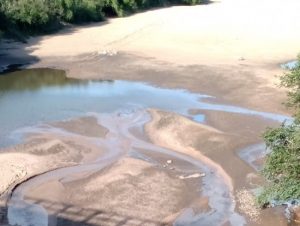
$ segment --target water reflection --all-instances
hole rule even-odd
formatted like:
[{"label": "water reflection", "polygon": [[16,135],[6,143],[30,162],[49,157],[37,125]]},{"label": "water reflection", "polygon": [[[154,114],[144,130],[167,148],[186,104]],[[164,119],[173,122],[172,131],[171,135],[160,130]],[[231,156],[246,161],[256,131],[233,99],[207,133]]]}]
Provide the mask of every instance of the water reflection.
[{"label": "water reflection", "polygon": [[18,138],[12,132],[20,128],[30,126],[36,125],[40,123],[60,120],[83,115],[89,112],[108,113],[122,110],[126,111],[135,108],[155,108],[163,110],[171,111],[185,115],[196,121],[201,122],[205,121],[205,115],[193,115],[189,114],[189,109],[200,109],[231,112],[254,115],[279,121],[287,120],[286,116],[269,113],[255,111],[243,108],[227,105],[211,104],[205,101],[210,96],[199,94],[191,93],[184,90],[174,89],[164,89],[137,82],[117,81],[82,80],[67,78],[65,72],[60,70],[46,69],[32,69],[8,73],[0,76],[0,147],[18,143]]},{"label": "water reflection", "polygon": [[[0,92],[13,91],[11,92],[22,91],[31,91],[46,87],[61,87],[69,85],[76,86],[83,86],[88,83],[88,81],[69,78],[66,77],[65,71],[61,70],[56,70],[44,68],[40,69],[33,69],[21,70],[10,73],[0,74]],[[104,80],[109,83],[114,81],[111,80]],[[97,80],[101,82],[103,80]]]}]

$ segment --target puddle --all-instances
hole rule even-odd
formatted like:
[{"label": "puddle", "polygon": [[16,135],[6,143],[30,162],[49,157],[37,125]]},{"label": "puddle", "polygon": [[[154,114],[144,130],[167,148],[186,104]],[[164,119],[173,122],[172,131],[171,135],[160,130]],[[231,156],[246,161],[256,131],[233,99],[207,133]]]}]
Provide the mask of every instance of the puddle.
[{"label": "puddle", "polygon": [[265,147],[267,146],[263,143],[260,144],[258,144],[252,145],[243,149],[239,152],[239,157],[252,167],[254,169],[257,171],[261,170],[263,165],[262,162],[258,161],[264,159],[266,155],[271,151]]},{"label": "puddle", "polygon": [[32,69],[28,70],[23,70],[5,74],[0,76],[0,123],[1,127],[0,134],[0,147],[4,147],[21,142],[21,137],[16,136],[13,132],[21,128],[33,126],[46,122],[58,121],[80,116],[84,116],[87,112],[104,113],[109,113],[117,111],[121,112],[125,114],[133,109],[141,109],[154,108],[179,113],[201,123],[205,121],[205,115],[193,115],[189,113],[189,109],[200,109],[216,111],[232,112],[236,113],[259,116],[269,119],[278,121],[291,120],[288,116],[281,115],[265,112],[260,112],[244,108],[234,106],[218,104],[212,104],[207,101],[213,97],[202,94],[191,93],[185,90],[177,89],[167,89],[151,86],[147,84],[138,82],[118,81],[82,80],[67,78],[64,71],[51,69]]},{"label": "puddle", "polygon": [[298,65],[298,60],[294,60],[290,61],[280,65],[281,67],[281,68],[289,70],[291,70],[297,67]]}]

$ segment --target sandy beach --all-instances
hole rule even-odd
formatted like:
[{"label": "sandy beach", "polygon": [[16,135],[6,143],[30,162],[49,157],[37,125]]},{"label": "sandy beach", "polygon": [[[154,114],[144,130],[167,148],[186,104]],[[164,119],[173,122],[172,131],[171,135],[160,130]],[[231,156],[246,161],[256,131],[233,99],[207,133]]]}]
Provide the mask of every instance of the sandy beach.
[{"label": "sandy beach", "polygon": [[[27,225],[24,216],[32,216],[33,225],[175,225],[196,225],[199,218],[204,225],[288,225],[283,208],[259,209],[255,204],[253,191],[264,182],[252,164],[253,159],[243,160],[238,153],[245,148],[262,143],[261,135],[266,127],[280,125],[278,121],[262,117],[258,114],[211,110],[188,105],[188,115],[150,107],[130,112],[115,112],[111,114],[99,114],[86,112],[84,117],[77,116],[66,120],[56,120],[36,125],[26,132],[22,144],[1,149],[0,160],[0,225],[16,224]],[[278,87],[279,80],[276,76],[285,72],[280,65],[296,58],[300,48],[300,33],[299,16],[300,4],[298,0],[275,1],[265,0],[258,2],[250,0],[224,0],[196,6],[177,6],[147,11],[123,18],[110,19],[102,23],[68,27],[55,34],[29,38],[28,44],[6,41],[0,44],[0,68],[15,64],[24,64],[24,68],[49,68],[66,70],[66,77],[84,80],[116,80],[137,81],[156,87],[210,95],[215,98],[202,101],[211,104],[242,107],[260,112],[269,112],[287,116],[291,114],[282,104],[286,98],[284,89]],[[191,116],[199,114],[205,115],[205,123],[196,122]],[[258,155],[255,164],[260,166]]]}]

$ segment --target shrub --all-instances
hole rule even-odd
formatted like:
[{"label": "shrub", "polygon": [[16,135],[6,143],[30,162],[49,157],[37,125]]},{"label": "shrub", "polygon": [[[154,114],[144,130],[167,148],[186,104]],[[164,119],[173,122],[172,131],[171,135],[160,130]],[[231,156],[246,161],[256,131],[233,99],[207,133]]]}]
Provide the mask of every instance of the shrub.
[{"label": "shrub", "polygon": [[0,30],[1,30],[14,36],[20,37],[24,34],[30,34],[43,33],[55,30],[61,27],[61,22],[76,23],[92,22],[104,20],[105,16],[125,16],[135,12],[141,9],[144,10],[153,7],[176,4],[188,4],[192,5],[202,3],[203,0],[123,0],[0,0]]},{"label": "shrub", "polygon": [[183,4],[184,3],[188,5],[194,5],[198,4],[203,3],[203,0],[183,0]]},{"label": "shrub", "polygon": [[94,21],[92,22],[104,20],[104,17],[102,11],[102,9],[104,5],[104,1],[94,0],[60,0],[59,4],[59,8],[60,6],[62,12],[61,16],[64,21],[74,23],[80,23]]},{"label": "shrub", "polygon": [[287,106],[295,108],[296,112],[295,116],[295,120],[292,124],[288,125],[283,124],[278,128],[269,129],[265,132],[264,137],[267,147],[273,150],[268,154],[262,173],[269,183],[264,188],[262,192],[258,197],[258,201],[260,205],[264,206],[274,202],[278,204],[294,200],[300,200],[300,116],[300,57],[298,57],[298,63],[296,67],[283,75],[281,78],[281,85],[289,89]]},{"label": "shrub", "polygon": [[262,172],[265,177],[269,182],[268,184],[258,198],[260,205],[265,205],[272,202],[281,203],[292,200],[300,199],[300,127],[298,123],[295,123],[291,125],[282,125],[281,127],[273,129],[269,129],[265,132],[264,137],[266,144],[272,151],[268,156]]},{"label": "shrub", "polygon": [[124,16],[124,13],[122,7],[121,8],[120,4],[118,0],[106,0],[104,1],[104,5],[102,9],[102,10],[106,17],[107,16]]},{"label": "shrub", "polygon": [[300,54],[298,57],[298,62],[295,68],[292,69],[287,73],[283,76],[281,78],[281,85],[289,89],[288,94],[288,99],[287,106],[295,108],[296,110],[300,109]]},{"label": "shrub", "polygon": [[44,0],[3,0],[3,5],[2,7],[7,17],[14,26],[23,31],[30,33],[40,31],[46,31],[51,28],[52,28],[53,24],[57,24],[58,22],[56,1]]}]

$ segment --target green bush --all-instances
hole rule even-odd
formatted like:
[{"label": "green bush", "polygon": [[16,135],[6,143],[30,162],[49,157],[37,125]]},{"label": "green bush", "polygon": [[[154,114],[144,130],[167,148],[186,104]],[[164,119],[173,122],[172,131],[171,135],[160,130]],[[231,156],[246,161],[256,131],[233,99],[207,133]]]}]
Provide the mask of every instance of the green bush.
[{"label": "green bush", "polygon": [[56,1],[44,0],[2,0],[3,2],[2,8],[6,16],[13,25],[17,28],[23,31],[30,33],[40,31],[44,32],[50,29],[53,25],[58,23],[58,19],[57,15],[58,13],[57,8]]},{"label": "green bush", "polygon": [[114,16],[112,17],[116,16],[120,17],[124,16],[124,13],[120,3],[119,4],[119,0],[105,0],[104,3],[104,7],[103,5],[102,11],[104,14],[104,15],[109,17]]},{"label": "green bush", "polygon": [[159,0],[138,0],[136,1],[139,8],[142,9],[146,9],[160,6],[164,6],[166,3],[165,1]]},{"label": "green bush", "polygon": [[78,23],[101,21],[110,16],[125,16],[138,11],[148,9],[152,7],[164,6],[178,4],[187,4],[192,5],[202,3],[204,0],[124,0],[0,0],[0,30],[1,30],[14,36],[20,37],[24,34],[30,34],[43,33],[55,30],[61,27],[61,22]]},{"label": "green bush", "polygon": [[104,20],[104,16],[102,12],[102,9],[104,5],[104,1],[94,0],[60,0],[59,4],[59,8],[60,6],[62,12],[61,17],[64,21],[74,23],[80,23],[94,21],[92,22]]},{"label": "green bush", "polygon": [[298,62],[295,68],[292,69],[287,73],[283,76],[281,78],[281,85],[289,89],[288,94],[288,99],[287,106],[295,108],[296,110],[300,109],[300,54],[298,57]]},{"label": "green bush", "polygon": [[203,3],[203,0],[183,0],[183,4],[184,3],[188,5],[194,5]]},{"label": "green bush", "polygon": [[[6,24],[4,20],[5,20],[5,18],[4,14],[0,11],[0,22],[1,20],[0,27],[0,40],[2,37],[4,32],[2,31],[5,29],[5,25],[3,24]],[[0,9],[1,11],[1,7],[0,5]]]},{"label": "green bush", "polygon": [[283,125],[279,128],[272,129],[268,129],[264,135],[264,138],[268,147],[272,150],[268,156],[262,173],[269,182],[268,184],[258,198],[260,205],[265,205],[273,202],[282,203],[286,201],[300,199],[300,127],[298,123],[295,123],[291,125]]},{"label": "green bush", "polygon": [[300,200],[300,116],[300,58],[299,56],[297,66],[281,77],[281,85],[289,89],[288,96],[289,96],[287,106],[295,108],[296,112],[294,122],[288,125],[283,125],[278,128],[269,129],[265,132],[264,137],[267,147],[271,149],[271,151],[268,155],[262,172],[269,183],[264,188],[262,192],[258,197],[259,204],[263,206],[270,204],[272,202],[282,203],[293,200]]}]

